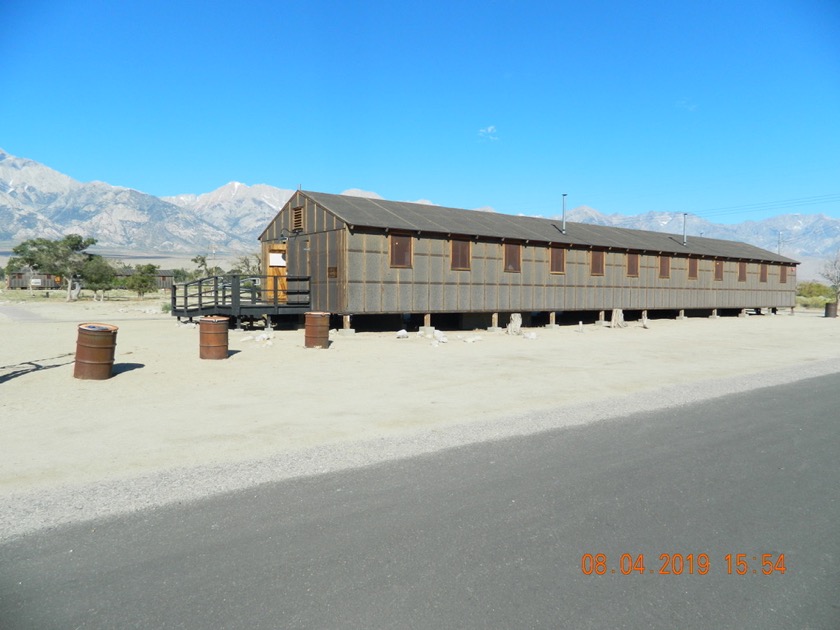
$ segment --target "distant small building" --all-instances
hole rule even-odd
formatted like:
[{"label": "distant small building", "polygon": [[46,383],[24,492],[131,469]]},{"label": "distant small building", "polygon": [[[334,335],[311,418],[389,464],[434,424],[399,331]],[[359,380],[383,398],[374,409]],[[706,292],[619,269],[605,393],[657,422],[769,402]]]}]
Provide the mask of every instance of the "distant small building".
[{"label": "distant small building", "polygon": [[[156,281],[156,288],[159,290],[165,290],[169,291],[172,287],[174,282],[174,270],[158,270],[155,277]],[[122,288],[125,288],[120,286],[126,278],[130,277],[136,273],[134,269],[126,269],[117,272],[115,278],[115,286]]]},{"label": "distant small building", "polygon": [[39,273],[30,269],[8,273],[6,277],[6,289],[41,289],[50,290],[60,288],[62,280],[61,275],[56,275]]},{"label": "distant small building", "polygon": [[795,306],[796,261],[749,244],[717,239],[678,235],[575,223],[562,224],[555,220],[303,191],[296,192],[260,235],[263,268],[269,275],[310,276],[311,309],[336,314],[403,314],[595,311],[611,309],[661,310],[787,308]]}]

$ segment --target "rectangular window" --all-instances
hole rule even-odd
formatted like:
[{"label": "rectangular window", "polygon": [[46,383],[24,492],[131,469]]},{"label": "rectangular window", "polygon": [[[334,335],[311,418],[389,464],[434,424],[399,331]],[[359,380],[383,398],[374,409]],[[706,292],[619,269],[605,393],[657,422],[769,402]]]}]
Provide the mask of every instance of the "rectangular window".
[{"label": "rectangular window", "polygon": [[519,244],[504,243],[504,268],[505,272],[514,272],[516,273],[521,272],[521,248]]},{"label": "rectangular window", "polygon": [[635,253],[629,253],[626,255],[627,269],[627,277],[639,277],[639,254]]},{"label": "rectangular window", "polygon": [[605,272],[605,252],[601,251],[592,251],[590,258],[590,272],[592,276],[603,276]]},{"label": "rectangular window", "polygon": [[407,235],[393,234],[390,237],[390,263],[391,267],[404,268],[410,268],[412,264],[411,236]]},{"label": "rectangular window", "polygon": [[292,207],[292,232],[300,232],[304,231],[304,216],[303,207]]},{"label": "rectangular window", "polygon": [[782,265],[781,267],[780,265],[780,283],[784,284],[787,283],[787,270],[788,270],[786,266]]},{"label": "rectangular window", "polygon": [[714,260],[714,281],[722,281],[724,276],[724,261],[718,260]]},{"label": "rectangular window", "polygon": [[768,278],[768,268],[767,264],[761,264],[760,271],[760,282],[762,283],[766,283]]},{"label": "rectangular window", "polygon": [[698,259],[694,258],[688,258],[688,279],[693,280],[698,279]]},{"label": "rectangular window", "polygon": [[671,261],[670,256],[659,256],[659,278],[666,279],[670,278],[670,265]]},{"label": "rectangular window", "polygon": [[553,245],[550,249],[550,273],[562,274],[565,273],[565,249],[554,246]]},{"label": "rectangular window", "polygon": [[451,243],[451,270],[470,270],[470,241],[464,240],[453,240]]},{"label": "rectangular window", "polygon": [[738,273],[738,282],[746,282],[747,278],[747,262],[739,262]]}]

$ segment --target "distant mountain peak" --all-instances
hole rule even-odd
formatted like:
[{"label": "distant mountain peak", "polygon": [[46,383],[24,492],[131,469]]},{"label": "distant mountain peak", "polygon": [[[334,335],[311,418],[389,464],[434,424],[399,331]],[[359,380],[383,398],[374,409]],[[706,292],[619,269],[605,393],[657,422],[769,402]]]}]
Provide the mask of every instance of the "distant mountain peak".
[{"label": "distant mountain peak", "polygon": [[[0,240],[18,242],[38,236],[57,238],[71,232],[97,237],[99,246],[127,250],[136,249],[167,252],[200,253],[214,246],[219,251],[249,252],[258,249],[258,236],[295,191],[262,184],[249,185],[233,180],[210,192],[159,198],[133,189],[115,186],[99,181],[82,183],[30,159],[15,157],[0,148]],[[814,274],[800,273],[799,277],[817,277],[818,262],[840,248],[840,220],[817,214],[796,213],[732,225],[715,224],[691,214],[686,217],[687,235],[742,241],[777,252],[781,232],[781,253],[802,260],[813,258]],[[634,216],[616,214],[606,215],[586,205],[567,210],[567,221],[679,234],[683,228],[683,214],[654,211]],[[382,200],[378,193],[355,188],[346,190],[342,194]],[[485,205],[479,211],[494,212],[493,208]],[[426,198],[412,203],[430,203]]]}]

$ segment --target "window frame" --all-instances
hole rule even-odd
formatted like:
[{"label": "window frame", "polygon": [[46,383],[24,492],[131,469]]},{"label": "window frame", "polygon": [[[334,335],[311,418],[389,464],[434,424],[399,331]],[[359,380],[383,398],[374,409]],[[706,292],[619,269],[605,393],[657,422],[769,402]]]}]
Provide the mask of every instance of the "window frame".
[{"label": "window frame", "polygon": [[[471,271],[471,241],[468,239],[451,239],[450,256],[450,269],[453,271]],[[466,248],[466,252],[461,251],[456,257],[456,244],[459,249],[465,246]],[[465,256],[465,266],[456,266],[456,262],[460,264]]]},{"label": "window frame", "polygon": [[[503,271],[506,273],[521,273],[521,243],[503,243]],[[515,252],[515,262],[513,255]]]},{"label": "window frame", "polygon": [[687,276],[688,280],[697,280],[699,277],[699,259],[691,257],[688,257],[688,263]]},{"label": "window frame", "polygon": [[[638,278],[640,274],[640,253],[628,252],[626,254],[626,276],[629,277]],[[630,264],[632,260],[634,264]]]},{"label": "window frame", "polygon": [[[598,277],[602,277],[605,275],[606,261],[606,252],[602,250],[590,250],[590,276]],[[596,260],[600,262],[596,267]]]},{"label": "window frame", "polygon": [[664,255],[660,254],[659,256],[658,265],[659,269],[658,274],[659,279],[670,279],[671,275],[671,255]]},{"label": "window frame", "polygon": [[[413,267],[413,247],[411,235],[406,233],[389,233],[389,259],[391,268],[405,268],[409,269]],[[397,247],[403,241],[407,246],[407,264],[402,264],[395,256],[399,248]],[[398,240],[403,238],[404,241]]]},{"label": "window frame", "polygon": [[[551,245],[550,248],[550,274],[565,274],[566,272],[565,268],[566,260],[566,248],[555,245]],[[559,258],[559,266],[557,263]]]}]

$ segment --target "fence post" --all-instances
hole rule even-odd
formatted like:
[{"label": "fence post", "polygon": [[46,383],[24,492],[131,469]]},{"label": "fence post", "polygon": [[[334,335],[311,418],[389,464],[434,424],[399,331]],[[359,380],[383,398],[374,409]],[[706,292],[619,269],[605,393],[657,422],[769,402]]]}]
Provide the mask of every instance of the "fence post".
[{"label": "fence post", "polygon": [[238,318],[239,317],[240,301],[240,285],[241,275],[233,275],[231,278],[231,299],[232,315]]}]

